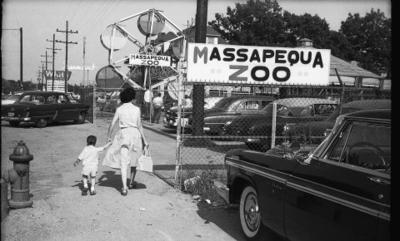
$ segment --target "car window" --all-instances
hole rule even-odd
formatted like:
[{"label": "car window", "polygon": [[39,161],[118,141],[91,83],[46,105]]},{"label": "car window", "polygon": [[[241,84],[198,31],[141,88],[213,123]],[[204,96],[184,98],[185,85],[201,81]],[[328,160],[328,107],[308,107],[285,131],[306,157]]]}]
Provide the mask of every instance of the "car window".
[{"label": "car window", "polygon": [[252,101],[244,101],[239,104],[236,109],[236,111],[254,110],[259,110],[260,108],[259,102],[255,100],[250,100]]},{"label": "car window", "polygon": [[313,116],[314,114],[313,105],[310,105],[306,107],[301,110],[300,115],[301,116]]},{"label": "car window", "polygon": [[31,102],[37,105],[44,104],[45,100],[44,96],[40,95],[32,95]]},{"label": "car window", "polygon": [[261,108],[263,108],[268,105],[268,104],[272,102],[273,101],[267,101],[263,100],[262,102],[261,100]]},{"label": "car window", "polygon": [[51,95],[47,96],[46,100],[46,104],[53,104],[57,103],[57,96],[55,95]]},{"label": "car window", "polygon": [[314,108],[314,114],[317,115],[329,115],[334,112],[337,106],[336,104],[315,104],[313,110]]},{"label": "car window", "polygon": [[347,126],[344,130],[343,129],[337,137],[334,145],[331,149],[330,153],[328,153],[327,158],[327,159],[340,162],[343,159],[341,159],[343,152],[345,143],[346,143],[350,130],[351,129],[350,126]]},{"label": "car window", "polygon": [[68,100],[66,96],[64,95],[58,95],[57,103],[62,104],[67,104],[68,102]]},{"label": "car window", "polygon": [[339,136],[339,140],[332,149],[328,156],[328,159],[342,162],[366,168],[384,171],[389,170],[391,165],[391,140],[390,136],[391,130],[390,126],[386,125],[355,121],[351,125],[347,126],[346,130],[342,131]]},{"label": "car window", "polygon": [[31,95],[25,95],[24,96],[23,95],[19,101],[19,102],[23,103],[27,103],[28,101],[28,104],[31,100]]}]

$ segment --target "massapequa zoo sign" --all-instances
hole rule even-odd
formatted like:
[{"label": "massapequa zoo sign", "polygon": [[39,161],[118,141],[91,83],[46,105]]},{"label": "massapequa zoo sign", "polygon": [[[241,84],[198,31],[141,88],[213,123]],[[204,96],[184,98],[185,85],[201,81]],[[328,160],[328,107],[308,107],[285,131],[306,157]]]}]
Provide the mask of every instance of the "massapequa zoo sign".
[{"label": "massapequa zoo sign", "polygon": [[272,47],[241,46],[235,45],[220,45],[196,43],[188,43],[188,50],[187,83],[212,83],[241,84],[257,84],[280,85],[328,85],[329,81],[330,63],[330,49]]}]

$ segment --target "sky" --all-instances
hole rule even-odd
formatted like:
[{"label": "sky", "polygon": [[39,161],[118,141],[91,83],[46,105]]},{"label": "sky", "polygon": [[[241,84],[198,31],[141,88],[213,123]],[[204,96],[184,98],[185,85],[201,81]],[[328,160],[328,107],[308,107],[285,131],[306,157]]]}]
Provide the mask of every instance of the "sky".
[{"label": "sky", "polygon": [[[69,84],[78,84],[82,82],[83,76],[82,70],[73,69],[83,65],[83,39],[86,38],[85,51],[85,60],[86,66],[93,67],[86,76],[92,84],[98,70],[108,64],[108,52],[100,42],[100,36],[105,30],[107,26],[124,18],[152,8],[162,11],[165,16],[177,26],[182,29],[186,28],[188,24],[195,19],[196,9],[196,0],[34,0],[2,0],[2,36],[1,42],[2,66],[2,78],[19,80],[20,76],[19,60],[20,52],[20,36],[18,30],[3,30],[23,28],[23,80],[37,82],[38,72],[42,65],[41,61],[45,61],[44,55],[46,50],[51,56],[51,41],[54,33],[57,40],[65,41],[65,34],[56,30],[65,30],[67,20],[70,29],[79,33],[68,35],[68,40],[77,43],[68,45],[68,64],[72,72]],[[391,17],[391,0],[278,0],[279,5],[285,10],[297,14],[308,13],[312,15],[317,15],[326,20],[332,30],[338,30],[342,21],[346,19],[349,13],[358,13],[363,16],[372,9],[380,9],[387,17]],[[215,13],[226,14],[227,6],[234,7],[236,2],[243,3],[247,0],[208,0],[208,21],[215,19]],[[55,70],[65,70],[65,44],[56,43],[56,48],[60,48],[55,56]],[[145,37],[136,30],[137,18],[124,22],[124,26],[141,42],[145,41]],[[121,49],[115,57],[124,56],[136,51],[128,46]]]}]

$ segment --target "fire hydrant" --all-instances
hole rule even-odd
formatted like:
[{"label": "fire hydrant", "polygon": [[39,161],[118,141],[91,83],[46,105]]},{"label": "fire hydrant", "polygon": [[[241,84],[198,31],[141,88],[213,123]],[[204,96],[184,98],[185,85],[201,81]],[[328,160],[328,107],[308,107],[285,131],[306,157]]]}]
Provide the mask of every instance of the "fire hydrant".
[{"label": "fire hydrant", "polygon": [[20,208],[31,207],[34,201],[30,200],[29,183],[29,163],[33,158],[24,142],[21,140],[14,149],[13,153],[9,157],[10,160],[14,162],[13,165],[13,169],[9,169],[9,180],[11,184],[11,199],[9,203],[10,208]]}]

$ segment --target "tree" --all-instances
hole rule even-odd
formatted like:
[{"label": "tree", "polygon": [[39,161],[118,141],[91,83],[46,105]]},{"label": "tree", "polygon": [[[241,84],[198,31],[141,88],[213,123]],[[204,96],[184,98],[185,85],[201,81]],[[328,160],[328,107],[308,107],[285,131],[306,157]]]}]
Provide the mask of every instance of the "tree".
[{"label": "tree", "polygon": [[236,8],[232,9],[231,7],[227,7],[227,16],[217,13],[214,20],[209,23],[216,31],[220,33],[223,38],[227,40],[232,44],[253,45],[266,46],[283,46],[286,41],[286,35],[284,32],[285,25],[283,18],[282,10],[276,0],[267,0],[263,1],[257,0],[250,0],[244,4],[236,3]]},{"label": "tree", "polygon": [[307,13],[302,15],[298,15],[282,10],[277,2],[273,0],[257,1],[251,0],[244,4],[236,4],[236,9],[227,8],[227,17],[217,13],[214,20],[208,23],[232,44],[267,46],[273,46],[296,47],[300,38],[308,38],[312,40],[315,48],[329,48],[335,56],[341,57],[350,60],[352,50],[349,44],[343,35],[335,31],[330,31],[328,22],[317,15],[311,15]]},{"label": "tree", "polygon": [[354,14],[349,14],[346,21],[342,22],[339,32],[343,34],[350,44],[352,49],[354,49],[353,59],[359,62],[362,67],[378,74],[385,73],[390,74],[391,54],[391,19],[387,19],[384,15],[385,14],[378,9],[377,11],[372,10],[364,16],[366,17],[361,17],[358,13]]},{"label": "tree", "polygon": [[305,37],[313,40],[314,46],[318,48],[324,47],[326,45],[329,34],[330,33],[329,26],[325,19],[321,19],[317,14],[313,16],[307,13],[302,15],[297,15],[284,11],[284,20],[286,24],[286,30],[285,28],[286,33],[290,36],[289,39],[295,42],[291,45],[295,46],[298,40]]}]

